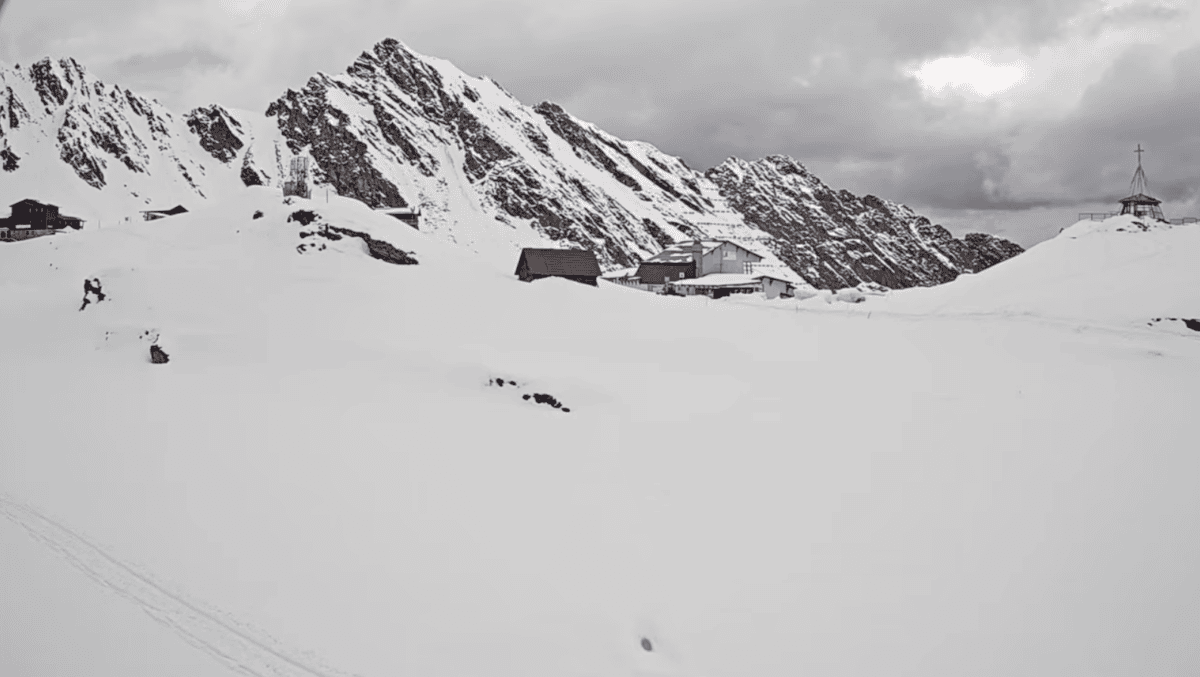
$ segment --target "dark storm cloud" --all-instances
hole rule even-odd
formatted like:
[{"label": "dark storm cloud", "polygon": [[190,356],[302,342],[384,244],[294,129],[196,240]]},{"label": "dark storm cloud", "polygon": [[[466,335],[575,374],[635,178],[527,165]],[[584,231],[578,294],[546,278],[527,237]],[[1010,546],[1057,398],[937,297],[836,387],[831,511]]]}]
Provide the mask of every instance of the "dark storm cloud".
[{"label": "dark storm cloud", "polygon": [[1167,58],[1158,50],[1149,46],[1131,49],[1115,62],[1100,81],[1088,89],[1078,109],[1044,133],[1043,152],[1032,156],[1058,172],[1054,184],[1063,198],[1076,195],[1086,200],[1109,201],[1126,193],[1136,159],[1132,152],[1138,143],[1148,150],[1143,159],[1153,194],[1166,201],[1181,202],[1197,199],[1200,189],[1200,44]]}]

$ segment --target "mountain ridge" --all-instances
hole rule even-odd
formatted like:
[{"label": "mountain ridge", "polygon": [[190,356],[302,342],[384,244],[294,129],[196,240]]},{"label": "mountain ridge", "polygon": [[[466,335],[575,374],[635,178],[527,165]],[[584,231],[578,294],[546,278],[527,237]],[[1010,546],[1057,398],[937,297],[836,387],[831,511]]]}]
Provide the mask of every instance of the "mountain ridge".
[{"label": "mountain ridge", "polygon": [[[317,73],[299,90],[288,89],[260,115],[212,104],[176,116],[156,102],[98,81],[72,59],[39,61],[23,75],[19,67],[3,71],[0,84],[0,182],[18,173],[31,144],[19,135],[33,125],[56,135],[59,159],[92,189],[177,202],[181,193],[202,199],[248,185],[282,186],[289,156],[311,157],[315,195],[323,189],[378,207],[420,206],[424,230],[445,240],[508,257],[518,247],[548,243],[592,249],[606,270],[632,266],[674,241],[696,237],[731,239],[765,257],[765,264],[797,281],[828,288],[868,284],[894,288],[940,284],[1021,252],[1014,243],[981,233],[961,240],[900,204],[829,188],[795,159],[775,155],[753,161],[733,158],[702,173],[646,142],[621,140],[549,101],[527,107],[490,78],[469,76],[447,61],[419,55],[399,41],[387,38],[363,53],[340,74]],[[130,176],[144,184],[171,184],[171,190],[129,187]],[[36,94],[39,115],[27,112]]]}]

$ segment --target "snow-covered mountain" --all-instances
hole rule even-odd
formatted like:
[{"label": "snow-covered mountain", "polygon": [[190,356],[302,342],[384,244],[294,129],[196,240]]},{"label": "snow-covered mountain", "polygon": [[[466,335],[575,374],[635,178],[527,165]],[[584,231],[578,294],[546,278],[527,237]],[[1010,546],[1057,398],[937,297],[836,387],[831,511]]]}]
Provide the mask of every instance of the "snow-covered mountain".
[{"label": "snow-covered mountain", "polygon": [[[631,266],[657,252],[667,243],[699,235],[732,239],[766,257],[765,263],[818,287],[845,287],[867,282],[894,288],[942,283],[964,272],[974,272],[1022,251],[1012,243],[979,233],[959,240],[902,205],[831,189],[793,160],[776,156],[753,162],[732,159],[703,174],[646,143],[621,140],[547,102],[526,107],[491,79],[471,77],[446,61],[417,54],[391,38],[362,54],[342,75],[315,75],[301,91],[289,90],[262,114],[207,105],[177,118],[157,103],[97,81],[73,61],[45,62],[2,72],[5,99],[0,102],[0,191],[23,198],[49,165],[54,184],[74,183],[64,209],[87,212],[135,202],[167,204],[225,194],[237,186],[281,186],[291,156],[311,157],[318,200],[324,191],[361,200],[372,207],[420,206],[425,230],[508,262],[517,246],[550,243],[592,248],[606,269]],[[86,208],[78,207],[80,183],[111,198],[82,195]],[[64,190],[44,189],[49,198]]]},{"label": "snow-covered mountain", "polygon": [[860,198],[844,190],[834,191],[795,160],[782,156],[771,156],[755,162],[732,159],[704,173],[715,184],[730,206],[744,218],[746,224],[775,236],[768,244],[778,257],[816,287],[831,289],[854,286],[867,281],[891,288],[934,285],[954,280],[959,274],[977,272],[1023,252],[1021,247],[1009,241],[978,233],[959,239],[907,207],[869,195]]},{"label": "snow-covered mountain", "polygon": [[27,67],[0,68],[0,191],[6,204],[28,197],[58,203],[65,213],[75,213],[93,219],[114,218],[137,210],[197,201],[237,186],[228,172],[217,170],[196,136],[182,121],[157,102],[120,87],[100,82],[72,58],[55,61],[46,59]]}]

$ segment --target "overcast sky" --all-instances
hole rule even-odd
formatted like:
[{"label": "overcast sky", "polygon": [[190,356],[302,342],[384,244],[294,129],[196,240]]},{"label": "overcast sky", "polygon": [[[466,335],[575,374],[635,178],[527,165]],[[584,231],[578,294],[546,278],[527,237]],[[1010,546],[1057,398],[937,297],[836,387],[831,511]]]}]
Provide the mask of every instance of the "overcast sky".
[{"label": "overcast sky", "polygon": [[24,64],[45,56],[73,56],[100,77],[156,98],[178,112],[209,102],[262,111],[287,88],[299,88],[317,71],[340,72],[380,38],[395,37],[421,53],[448,59],[470,74],[491,76],[528,105],[547,99],[623,138],[645,140],[703,170],[731,156],[752,159],[779,152],[797,158],[832,186],[904,202],[958,233],[974,229],[999,233],[1026,245],[1050,237],[1082,211],[1109,209],[1127,192],[1140,142],[1152,193],[1165,200],[1168,217],[1200,215],[1200,0],[826,0],[602,0],[5,0],[0,18],[0,60]]}]

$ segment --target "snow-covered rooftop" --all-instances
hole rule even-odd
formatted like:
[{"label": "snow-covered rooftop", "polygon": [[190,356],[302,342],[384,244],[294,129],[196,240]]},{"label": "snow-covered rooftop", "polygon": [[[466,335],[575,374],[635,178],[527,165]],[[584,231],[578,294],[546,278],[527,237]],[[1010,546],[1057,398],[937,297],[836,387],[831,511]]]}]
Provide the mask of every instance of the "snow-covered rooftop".
[{"label": "snow-covered rooftop", "polygon": [[768,278],[791,284],[795,283],[775,276],[762,273],[743,274],[729,273],[716,273],[697,278],[681,279],[670,283],[678,285],[705,287],[745,286],[758,284],[762,278]]},{"label": "snow-covered rooftop", "polygon": [[649,258],[646,262],[663,263],[684,263],[692,261],[694,256],[694,246],[698,242],[702,245],[704,254],[710,253],[722,245],[726,241],[718,240],[705,240],[703,241],[686,241],[672,244],[665,247],[663,251]]}]

